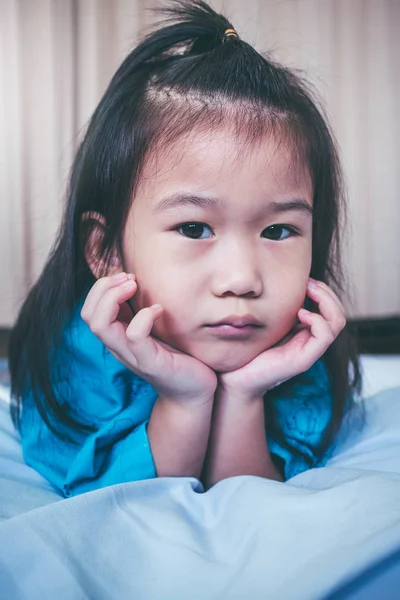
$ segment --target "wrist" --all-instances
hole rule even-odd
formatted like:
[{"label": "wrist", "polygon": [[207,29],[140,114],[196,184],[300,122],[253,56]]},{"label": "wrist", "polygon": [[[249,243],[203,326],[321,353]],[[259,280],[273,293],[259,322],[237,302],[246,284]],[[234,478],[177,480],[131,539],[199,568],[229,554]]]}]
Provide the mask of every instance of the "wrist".
[{"label": "wrist", "polygon": [[169,396],[162,393],[158,395],[157,402],[159,404],[174,407],[178,410],[193,412],[193,410],[212,410],[214,402],[214,394],[206,394],[193,397],[181,397],[177,395],[173,396]]},{"label": "wrist", "polygon": [[159,396],[154,405],[148,426],[148,435],[158,477],[183,477],[190,476],[199,478],[202,470],[210,432],[213,404],[212,399],[205,402],[201,397],[199,404],[185,403],[174,398]]},{"label": "wrist", "polygon": [[215,395],[215,400],[221,403],[227,402],[234,403],[239,405],[256,404],[264,401],[264,394],[257,392],[252,394],[248,392],[244,392],[236,389],[230,389],[225,387],[221,385],[217,389]]}]

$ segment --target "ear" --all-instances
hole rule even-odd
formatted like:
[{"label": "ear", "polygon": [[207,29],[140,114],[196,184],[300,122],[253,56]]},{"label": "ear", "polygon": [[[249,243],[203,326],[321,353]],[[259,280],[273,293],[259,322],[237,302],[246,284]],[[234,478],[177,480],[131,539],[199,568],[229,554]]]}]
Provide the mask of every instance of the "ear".
[{"label": "ear", "polygon": [[116,250],[111,257],[111,263],[107,266],[103,260],[99,256],[99,250],[106,231],[106,220],[102,214],[91,211],[89,212],[85,212],[82,216],[82,223],[89,221],[92,221],[89,235],[85,247],[85,259],[92,273],[96,279],[105,276],[110,276],[122,271],[123,269],[121,261]]}]

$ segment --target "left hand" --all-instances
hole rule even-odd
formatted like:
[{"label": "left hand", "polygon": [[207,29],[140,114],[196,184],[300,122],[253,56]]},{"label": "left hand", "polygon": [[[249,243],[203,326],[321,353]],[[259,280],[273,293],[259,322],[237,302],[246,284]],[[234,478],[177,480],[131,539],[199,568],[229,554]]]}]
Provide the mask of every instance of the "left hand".
[{"label": "left hand", "polygon": [[310,279],[307,288],[307,295],[318,305],[319,313],[313,313],[302,308],[298,312],[299,323],[280,342],[260,354],[250,362],[242,367],[233,371],[218,374],[218,390],[245,400],[262,397],[268,390],[285,381],[309,369],[325,352],[345,326],[346,321],[344,308],[335,293],[325,283]]}]

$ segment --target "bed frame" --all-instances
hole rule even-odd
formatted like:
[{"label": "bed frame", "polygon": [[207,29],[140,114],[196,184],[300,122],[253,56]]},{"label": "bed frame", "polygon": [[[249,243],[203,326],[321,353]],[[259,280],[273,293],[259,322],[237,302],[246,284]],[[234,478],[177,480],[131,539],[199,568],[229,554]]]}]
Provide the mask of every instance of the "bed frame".
[{"label": "bed frame", "polygon": [[360,354],[400,354],[400,316],[382,318],[366,318],[349,320],[348,323],[350,332],[356,337],[358,348]]}]

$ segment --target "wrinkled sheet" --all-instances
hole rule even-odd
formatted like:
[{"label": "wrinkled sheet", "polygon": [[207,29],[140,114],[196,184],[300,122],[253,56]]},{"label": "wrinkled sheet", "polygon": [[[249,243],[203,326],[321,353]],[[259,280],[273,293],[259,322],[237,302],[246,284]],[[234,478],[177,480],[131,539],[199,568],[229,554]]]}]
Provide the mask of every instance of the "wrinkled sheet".
[{"label": "wrinkled sheet", "polygon": [[252,477],[236,477],[221,482],[204,494],[197,480],[167,478],[114,486],[48,505],[3,522],[0,527],[0,567],[1,597],[13,599],[26,598],[34,600],[129,599],[241,599],[308,600],[321,597],[340,582],[398,545],[400,538],[400,474],[333,467],[310,471],[285,484]]},{"label": "wrinkled sheet", "polygon": [[[8,396],[9,392],[6,388],[0,386],[0,522],[7,519],[29,511],[42,506],[62,499],[59,495],[46,480],[35,471],[24,463],[19,437],[12,424],[9,414]],[[0,600],[2,599],[0,587]]]},{"label": "wrinkled sheet", "polygon": [[307,600],[319,599],[340,583],[400,545],[400,391],[400,387],[379,392],[363,401],[366,411],[364,421],[357,411],[344,427],[334,455],[326,467],[308,471],[284,483],[244,476],[227,479],[206,492],[195,478],[163,478],[114,486],[64,500],[36,473],[21,463],[19,440],[4,415],[0,412],[0,477],[0,503],[4,520],[0,524],[0,598],[39,600],[111,599],[120,600],[240,599]]}]

